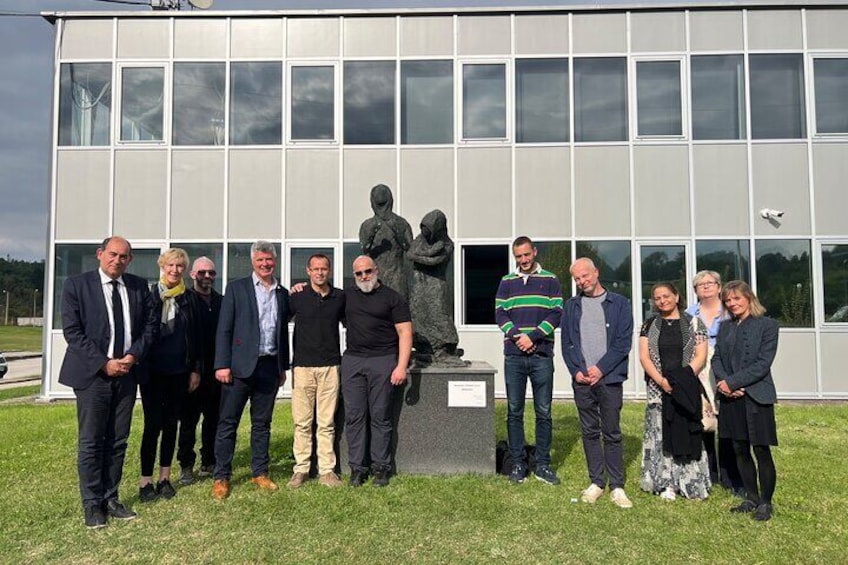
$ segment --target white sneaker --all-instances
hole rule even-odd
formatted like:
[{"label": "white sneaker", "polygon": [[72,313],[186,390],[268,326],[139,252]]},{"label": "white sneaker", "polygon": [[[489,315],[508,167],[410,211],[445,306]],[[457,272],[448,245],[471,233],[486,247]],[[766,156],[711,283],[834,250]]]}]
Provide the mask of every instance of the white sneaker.
[{"label": "white sneaker", "polygon": [[673,488],[669,487],[664,490],[664,491],[660,493],[660,498],[667,501],[674,501],[676,498],[676,494]]},{"label": "white sneaker", "polygon": [[612,490],[610,495],[613,502],[620,508],[627,509],[632,508],[633,504],[627,496],[623,488],[618,487]]},{"label": "white sneaker", "polygon": [[594,504],[604,493],[604,489],[593,483],[581,493],[581,500],[586,503]]}]

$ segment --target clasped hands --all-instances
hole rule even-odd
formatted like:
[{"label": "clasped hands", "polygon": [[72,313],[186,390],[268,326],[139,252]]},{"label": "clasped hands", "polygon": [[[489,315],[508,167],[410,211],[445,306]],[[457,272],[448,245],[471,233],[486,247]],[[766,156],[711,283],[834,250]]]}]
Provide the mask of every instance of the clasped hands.
[{"label": "clasped hands", "polygon": [[603,376],[603,374],[599,368],[595,364],[587,369],[585,374],[580,370],[575,376],[576,383],[593,386],[599,382]]},{"label": "clasped hands", "polygon": [[745,395],[745,389],[741,388],[735,391],[732,391],[727,384],[726,381],[722,380],[723,381],[719,381],[716,388],[721,394],[729,398],[737,398],[741,397]]},{"label": "clasped hands", "polygon": [[128,354],[119,359],[109,359],[103,367],[103,371],[110,377],[120,377],[128,374],[131,369],[136,362],[135,356],[131,354]]}]

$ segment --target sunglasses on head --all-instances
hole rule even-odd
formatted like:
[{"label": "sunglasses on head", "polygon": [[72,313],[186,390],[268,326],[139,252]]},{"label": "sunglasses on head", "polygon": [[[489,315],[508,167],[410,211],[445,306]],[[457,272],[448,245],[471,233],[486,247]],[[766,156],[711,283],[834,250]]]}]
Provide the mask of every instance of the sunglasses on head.
[{"label": "sunglasses on head", "polygon": [[370,268],[359,271],[355,271],[354,274],[355,276],[360,278],[364,276],[370,276],[374,271],[374,269]]}]

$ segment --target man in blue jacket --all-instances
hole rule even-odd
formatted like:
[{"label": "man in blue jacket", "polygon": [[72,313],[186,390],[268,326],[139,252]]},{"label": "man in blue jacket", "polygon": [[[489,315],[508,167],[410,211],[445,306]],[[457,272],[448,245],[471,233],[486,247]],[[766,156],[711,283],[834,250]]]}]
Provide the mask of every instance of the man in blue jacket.
[{"label": "man in blue jacket", "polygon": [[614,503],[622,508],[631,508],[632,504],[624,490],[624,472],[620,414],[623,398],[622,385],[628,375],[628,358],[632,343],[633,320],[630,302],[624,296],[606,291],[599,281],[599,272],[590,258],[578,258],[569,269],[579,293],[565,303],[561,325],[563,358],[573,378],[574,397],[580,420],[583,444],[591,484],[582,492],[581,499],[588,503],[595,503],[602,495],[609,479],[610,495]]}]

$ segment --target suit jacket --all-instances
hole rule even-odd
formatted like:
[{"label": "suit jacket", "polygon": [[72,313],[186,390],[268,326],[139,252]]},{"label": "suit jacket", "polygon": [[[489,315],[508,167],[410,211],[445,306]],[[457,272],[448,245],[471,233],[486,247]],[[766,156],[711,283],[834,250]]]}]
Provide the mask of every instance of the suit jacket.
[{"label": "suit jacket", "polygon": [[[230,368],[234,378],[249,378],[254,372],[259,356],[260,333],[259,328],[259,313],[252,275],[230,283],[224,296],[216,334],[215,358],[214,369]],[[277,323],[277,354],[279,374],[290,368],[289,357],[288,322],[290,311],[287,289],[278,285],[276,292],[278,310]]]},{"label": "suit jacket", "polygon": [[[87,389],[101,372],[109,358],[107,354],[111,337],[110,321],[98,269],[68,278],[63,285],[62,304],[63,333],[68,345],[59,375],[59,383],[78,389]],[[143,362],[150,347],[158,333],[158,318],[154,310],[151,296],[146,280],[125,272],[122,278],[126,286],[129,302],[132,342],[126,353],[134,355],[138,363],[129,373],[139,384],[146,382],[148,376]]]},{"label": "suit jacket", "polygon": [[721,324],[717,338],[715,352],[711,362],[716,382],[724,380],[732,391],[744,387],[747,395],[760,404],[773,404],[778,400],[771,372],[771,367],[777,350],[779,331],[778,323],[769,317],[748,317],[738,326],[734,320],[727,320]]}]

